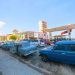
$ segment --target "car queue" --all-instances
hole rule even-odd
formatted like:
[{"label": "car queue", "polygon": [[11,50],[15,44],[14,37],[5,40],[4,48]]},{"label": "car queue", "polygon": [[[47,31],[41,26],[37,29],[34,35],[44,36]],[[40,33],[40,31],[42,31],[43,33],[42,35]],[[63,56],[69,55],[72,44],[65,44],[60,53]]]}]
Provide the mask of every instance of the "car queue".
[{"label": "car queue", "polygon": [[5,49],[3,50],[7,50],[14,54],[17,54],[21,56],[22,55],[24,56],[28,56],[36,52],[37,52],[37,48],[39,47],[43,47],[41,48],[43,49],[39,48],[38,52],[39,50],[39,55],[42,60],[46,62],[49,61],[58,62],[68,64],[75,64],[75,41],[70,40],[69,42],[69,40],[61,41],[56,42],[53,46],[53,43],[51,47],[51,45],[48,41],[48,44],[49,46],[46,45],[47,43],[46,41],[45,43],[41,42],[44,44],[40,45],[42,44],[37,42],[37,44],[34,42],[26,41],[22,40],[20,41],[14,42],[12,41],[2,42],[2,44],[0,44],[0,48]]}]

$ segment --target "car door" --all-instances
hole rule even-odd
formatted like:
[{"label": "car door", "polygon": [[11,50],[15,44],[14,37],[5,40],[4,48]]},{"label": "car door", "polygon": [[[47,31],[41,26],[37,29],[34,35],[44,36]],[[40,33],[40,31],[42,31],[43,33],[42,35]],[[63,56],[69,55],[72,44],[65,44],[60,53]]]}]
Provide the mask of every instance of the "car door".
[{"label": "car door", "polygon": [[75,64],[75,45],[67,45],[67,48],[65,57],[66,61],[65,59],[66,63],[68,63]]},{"label": "car door", "polygon": [[52,55],[51,56],[54,61],[62,61],[62,63],[65,59],[66,51],[65,53],[66,48],[65,45],[55,45],[52,51]]}]

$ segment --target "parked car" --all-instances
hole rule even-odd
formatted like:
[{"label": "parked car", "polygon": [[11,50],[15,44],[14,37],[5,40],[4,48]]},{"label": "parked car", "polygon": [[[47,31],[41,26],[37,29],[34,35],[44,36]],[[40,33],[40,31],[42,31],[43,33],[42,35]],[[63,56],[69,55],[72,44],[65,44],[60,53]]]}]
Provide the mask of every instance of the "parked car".
[{"label": "parked car", "polygon": [[75,41],[58,41],[60,42],[56,42],[56,44],[50,48],[48,48],[44,49],[39,52],[41,57],[43,61],[54,61],[68,64],[75,64]]},{"label": "parked car", "polygon": [[28,56],[29,55],[35,52],[36,52],[37,48],[35,45],[29,45],[31,44],[27,41],[21,41],[17,43],[16,44],[14,47],[11,47],[10,52],[14,53],[18,53],[20,55]]},{"label": "parked car", "polygon": [[1,46],[1,48],[6,50],[10,50],[11,47],[14,46],[14,42],[13,42],[7,41],[9,42],[4,42]]},{"label": "parked car", "polygon": [[4,43],[3,41],[0,41],[0,49]]},{"label": "parked car", "polygon": [[38,47],[44,47],[45,45],[45,43],[43,39],[38,39],[38,44],[39,42]]},{"label": "parked car", "polygon": [[52,42],[51,42],[47,40],[45,40],[45,44],[48,45],[52,45]]},{"label": "parked car", "polygon": [[38,44],[38,40],[30,40],[30,45],[34,45],[38,46],[39,42]]},{"label": "parked car", "polygon": [[31,46],[32,45],[36,45],[38,47],[44,47],[45,45],[44,41],[40,39],[36,39],[38,40],[34,40],[30,41]]}]

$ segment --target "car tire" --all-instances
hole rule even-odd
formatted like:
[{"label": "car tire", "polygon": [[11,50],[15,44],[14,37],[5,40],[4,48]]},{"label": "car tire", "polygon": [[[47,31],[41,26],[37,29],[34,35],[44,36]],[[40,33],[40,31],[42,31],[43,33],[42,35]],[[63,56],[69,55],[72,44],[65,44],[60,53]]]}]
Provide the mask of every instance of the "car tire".
[{"label": "car tire", "polygon": [[22,55],[19,51],[18,55],[21,57],[22,57]]},{"label": "car tire", "polygon": [[48,56],[46,55],[41,55],[41,57],[42,61],[47,62],[48,60]]}]

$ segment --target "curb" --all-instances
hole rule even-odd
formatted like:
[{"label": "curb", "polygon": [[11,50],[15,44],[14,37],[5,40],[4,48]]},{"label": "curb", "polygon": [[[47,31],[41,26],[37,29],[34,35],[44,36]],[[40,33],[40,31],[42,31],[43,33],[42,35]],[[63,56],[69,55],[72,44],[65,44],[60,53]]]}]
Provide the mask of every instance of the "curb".
[{"label": "curb", "polygon": [[42,68],[40,68],[36,66],[35,66],[27,61],[26,61],[22,58],[18,56],[11,53],[9,54],[14,57],[15,58],[16,58],[23,63],[35,70],[36,70],[44,75],[52,75],[52,73]]},{"label": "curb", "polygon": [[54,75],[52,73],[42,68],[39,68],[39,67],[32,64],[27,61],[26,61],[22,58],[21,57],[11,53],[7,51],[4,50],[2,50],[6,52],[11,56],[17,59],[21,62],[25,64],[33,69],[38,71],[39,72],[44,75]]}]

